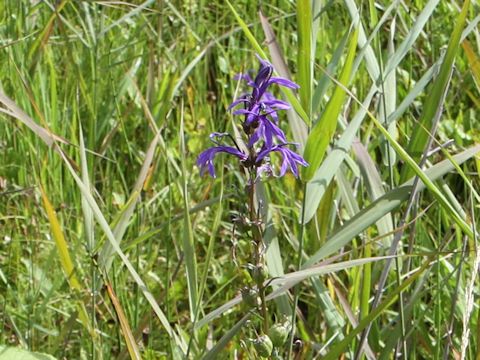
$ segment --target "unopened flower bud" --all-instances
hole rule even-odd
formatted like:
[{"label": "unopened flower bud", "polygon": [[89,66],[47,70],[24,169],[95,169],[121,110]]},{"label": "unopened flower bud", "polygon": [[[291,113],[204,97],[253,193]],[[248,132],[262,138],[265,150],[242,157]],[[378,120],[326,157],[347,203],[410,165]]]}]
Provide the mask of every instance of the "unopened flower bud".
[{"label": "unopened flower bud", "polygon": [[246,287],[241,290],[242,300],[250,307],[257,307],[258,305],[258,292],[254,289],[247,287]]},{"label": "unopened flower bud", "polygon": [[268,272],[265,265],[263,264],[261,264],[253,268],[252,273],[252,277],[257,284],[263,284],[263,283],[268,277]]},{"label": "unopened flower bud", "polygon": [[268,335],[262,335],[253,341],[253,344],[258,354],[259,355],[263,357],[269,357],[272,353],[273,348],[273,344],[271,340]]},{"label": "unopened flower bud", "polygon": [[289,320],[285,320],[284,322],[274,324],[269,330],[269,335],[271,339],[274,346],[279,347],[283,346],[289,335],[291,330],[291,324]]}]

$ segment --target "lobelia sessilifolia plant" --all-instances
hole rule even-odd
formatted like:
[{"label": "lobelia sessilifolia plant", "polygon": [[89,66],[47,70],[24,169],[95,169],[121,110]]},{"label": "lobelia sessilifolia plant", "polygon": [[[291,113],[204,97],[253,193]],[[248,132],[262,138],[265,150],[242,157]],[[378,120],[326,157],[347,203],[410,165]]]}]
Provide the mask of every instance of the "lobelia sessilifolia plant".
[{"label": "lobelia sessilifolia plant", "polygon": [[[252,342],[258,354],[267,357],[271,355],[273,351],[277,352],[286,340],[289,333],[290,324],[286,321],[269,326],[269,320],[267,306],[265,298],[268,284],[264,284],[268,276],[264,256],[266,247],[263,241],[263,225],[255,204],[255,183],[269,177],[283,177],[289,169],[296,178],[299,174],[297,165],[308,166],[307,162],[289,147],[294,144],[288,142],[284,133],[279,127],[278,111],[289,109],[289,104],[276,98],[268,91],[270,86],[275,84],[297,90],[298,85],[287,79],[273,76],[273,66],[267,61],[257,56],[260,62],[260,67],[254,79],[248,74],[241,74],[236,78],[246,81],[247,85],[253,89],[249,92],[243,95],[231,104],[229,109],[235,109],[232,114],[243,116],[244,146],[239,146],[232,134],[215,132],[210,135],[211,141],[216,145],[202,152],[196,161],[202,175],[207,171],[212,177],[216,177],[213,161],[216,155],[220,153],[227,153],[237,158],[240,164],[246,171],[247,176],[248,212],[245,217],[252,236],[253,250],[251,256],[251,262],[246,267],[250,270],[251,276],[256,286],[242,288],[242,298],[247,305],[256,310],[262,319],[261,335]],[[270,158],[276,152],[281,158],[281,163],[279,171],[275,170]],[[232,145],[225,145],[226,139]]]}]

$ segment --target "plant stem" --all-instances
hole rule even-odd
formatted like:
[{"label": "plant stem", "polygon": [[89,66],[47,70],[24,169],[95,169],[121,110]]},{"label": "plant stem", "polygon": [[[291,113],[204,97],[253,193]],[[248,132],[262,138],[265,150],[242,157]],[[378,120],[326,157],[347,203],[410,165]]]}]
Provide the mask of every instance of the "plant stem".
[{"label": "plant stem", "polygon": [[[261,226],[259,212],[255,208],[255,188],[256,170],[252,169],[250,172],[249,183],[249,204],[250,220],[252,224],[252,233],[255,246],[254,259],[254,266],[258,269],[264,266],[262,256],[263,239]],[[263,332],[267,334],[269,327],[268,314],[265,293],[266,288],[261,277],[256,279],[256,284],[259,292],[261,312],[263,319]]]},{"label": "plant stem", "polygon": [[[300,293],[300,285],[296,285],[294,288],[294,297],[292,313],[291,330],[290,338],[289,342],[287,355],[287,359],[291,358],[292,351],[295,331],[296,317],[296,311],[298,304]],[[298,255],[298,262],[297,267],[299,271],[302,266],[303,241],[305,227],[305,212],[306,190],[306,183],[304,183],[303,186],[302,213],[301,211],[301,225],[299,238]]]}]

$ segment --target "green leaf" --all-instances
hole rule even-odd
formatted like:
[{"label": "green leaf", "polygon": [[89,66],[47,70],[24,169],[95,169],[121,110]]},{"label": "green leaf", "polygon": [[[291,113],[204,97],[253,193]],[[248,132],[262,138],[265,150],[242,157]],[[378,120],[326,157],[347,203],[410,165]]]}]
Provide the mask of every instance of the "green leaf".
[{"label": "green leaf", "polygon": [[[423,111],[419,120],[414,129],[407,149],[413,160],[418,163],[422,155],[423,150],[427,143],[430,135],[429,133],[435,120],[439,115],[443,107],[443,101],[448,90],[448,87],[453,69],[454,61],[460,45],[460,41],[463,29],[465,24],[470,2],[469,0],[466,0],[459,15],[448,46],[445,57],[441,65],[439,73],[437,77],[432,85],[423,107]],[[402,179],[406,179],[413,175],[413,169],[406,167],[402,175]]]},{"label": "green leaf", "polygon": [[[360,50],[361,58],[359,55],[359,60],[365,57],[365,61],[367,70],[372,80],[375,82],[379,79],[380,73],[379,64],[371,45],[371,36],[367,38],[365,31],[360,20],[359,16],[361,12],[357,7],[354,0],[345,0],[345,4],[347,8],[351,18],[354,23],[358,21],[358,46]],[[386,8],[384,13],[388,13],[390,10],[398,5],[398,1],[391,3],[387,10]],[[356,69],[355,63],[353,69]],[[372,35],[376,33],[373,31]]]},{"label": "green leaf", "polygon": [[13,360],[11,359],[20,360],[56,360],[56,358],[50,355],[34,352],[32,352],[18,348],[8,347],[0,345],[0,360]]},{"label": "green leaf", "polygon": [[394,289],[385,299],[385,300],[368,315],[361,320],[356,328],[351,331],[344,339],[334,346],[332,350],[323,358],[325,360],[340,358],[338,357],[345,352],[346,348],[356,337],[365,328],[375,320],[380,314],[394,303],[400,293],[406,289],[426,270],[427,270],[431,263],[432,257],[429,257],[424,263],[421,268],[412,275],[399,286]]},{"label": "green leaf", "polygon": [[336,130],[338,120],[346,95],[345,87],[346,87],[350,78],[352,66],[356,51],[358,36],[358,26],[354,32],[349,47],[346,61],[339,79],[339,83],[335,89],[334,93],[321,117],[315,125],[308,137],[303,156],[310,165],[302,169],[302,177],[304,181],[308,181],[312,179],[316,171],[319,167],[325,154],[329,144]]},{"label": "green leaf", "polygon": [[217,359],[221,351],[227,344],[242,328],[250,317],[250,314],[247,314],[230,329],[215,345],[203,358],[203,360]]},{"label": "green leaf", "polygon": [[190,217],[189,208],[189,202],[187,182],[189,176],[187,171],[186,158],[187,151],[185,145],[184,123],[183,114],[183,104],[180,125],[180,144],[181,162],[182,174],[181,185],[183,198],[184,212],[184,219],[182,240],[183,250],[185,257],[185,261],[186,269],[189,300],[191,315],[191,321],[193,322],[197,313],[196,308],[198,304],[198,284],[197,265],[195,247],[195,242],[193,234],[193,229]]},{"label": "green leaf", "polygon": [[316,172],[314,177],[307,183],[304,208],[304,223],[308,223],[316,214],[318,207],[327,187],[330,183],[347,155],[357,132],[363,122],[366,111],[376,93],[376,87],[373,87],[365,99],[362,106],[355,115],[342,135],[324,161]]},{"label": "green leaf", "polygon": [[344,246],[360,233],[394,209],[398,207],[401,203],[407,199],[412,188],[411,186],[401,186],[391,191],[378,199],[361,211],[348,221],[330,237],[326,243],[312,256],[305,262],[303,267],[309,267],[325,257],[334,253]]},{"label": "green leaf", "polygon": [[[322,259],[335,252],[352,240],[352,239],[391,211],[397,208],[400,204],[408,199],[413,183],[414,179],[412,178],[397,188],[382,196],[373,202],[366,208],[361,211],[347,222],[330,237],[323,247],[322,247],[304,263],[304,267],[310,266]],[[449,160],[445,160],[424,171],[424,176],[428,179],[428,183],[431,183],[455,168],[455,165]],[[474,156],[480,149],[480,145],[477,145],[453,157],[456,163],[460,164]],[[426,183],[419,183],[417,191],[421,191],[427,187]]]},{"label": "green leaf", "polygon": [[300,87],[299,92],[301,103],[307,114],[311,114],[312,70],[313,59],[312,58],[312,28],[311,0],[297,0],[297,13],[298,41],[297,63],[298,69],[298,83]]}]

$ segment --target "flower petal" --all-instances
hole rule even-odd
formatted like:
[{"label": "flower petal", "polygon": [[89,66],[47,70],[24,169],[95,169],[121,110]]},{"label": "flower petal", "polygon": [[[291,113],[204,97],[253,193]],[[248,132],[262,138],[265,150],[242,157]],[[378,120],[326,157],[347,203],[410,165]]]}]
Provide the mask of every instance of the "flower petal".
[{"label": "flower petal", "polygon": [[287,79],[279,77],[271,77],[269,81],[269,84],[273,84],[274,83],[288,88],[297,89],[299,88],[299,85]]},{"label": "flower petal", "polygon": [[242,103],[249,103],[249,101],[246,97],[246,95],[239,98],[233,102],[229,105],[228,110],[229,110],[238,105]]},{"label": "flower petal", "polygon": [[207,169],[212,177],[214,178],[216,177],[214,168],[213,163],[214,158],[218,153],[223,152],[233,155],[237,157],[242,161],[247,160],[248,156],[239,150],[233,147],[227,146],[217,146],[208,149],[202,152],[198,157],[197,162],[197,166],[200,167],[200,174],[203,175]]}]

